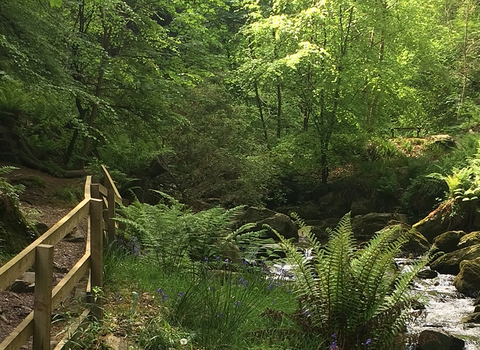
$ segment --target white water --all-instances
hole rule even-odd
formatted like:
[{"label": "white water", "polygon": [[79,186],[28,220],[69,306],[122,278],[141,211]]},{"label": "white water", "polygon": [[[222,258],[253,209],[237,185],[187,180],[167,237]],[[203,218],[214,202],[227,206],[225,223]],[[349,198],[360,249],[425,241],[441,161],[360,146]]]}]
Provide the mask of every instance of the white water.
[{"label": "white water", "polygon": [[412,311],[412,315],[418,315],[415,321],[409,325],[409,333],[413,334],[417,334],[426,329],[441,331],[465,340],[465,350],[480,350],[480,324],[468,323],[464,323],[460,320],[473,312],[474,308],[473,303],[474,299],[466,297],[456,291],[453,282],[455,276],[451,275],[439,274],[438,277],[431,279],[417,279],[414,286],[414,291],[422,294],[426,299],[425,310],[420,310]]},{"label": "white water", "polygon": [[[465,346],[464,350],[480,350],[480,324],[470,323],[465,323],[460,320],[474,312],[474,308],[473,304],[474,300],[459,293],[453,285],[454,275],[440,274],[432,279],[421,279],[417,278],[414,285],[413,292],[421,294],[425,301],[425,310],[412,310],[412,317],[413,321],[408,325],[408,330],[413,339],[422,331],[427,329],[444,332],[465,340]],[[285,265],[276,265],[270,269],[273,274],[289,279],[293,278],[291,271],[291,266]],[[407,259],[396,259],[397,264],[406,268]]]}]

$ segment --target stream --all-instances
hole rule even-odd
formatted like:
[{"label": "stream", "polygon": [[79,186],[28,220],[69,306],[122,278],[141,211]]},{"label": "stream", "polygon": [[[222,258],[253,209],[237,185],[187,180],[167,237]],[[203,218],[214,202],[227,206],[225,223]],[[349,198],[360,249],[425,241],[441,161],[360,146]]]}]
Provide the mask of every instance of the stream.
[{"label": "stream", "polygon": [[[424,279],[416,278],[414,284],[412,292],[417,293],[421,293],[425,301],[425,310],[411,310],[412,321],[407,325],[409,335],[413,340],[422,330],[432,330],[450,334],[465,341],[465,345],[464,350],[480,350],[480,324],[470,323],[465,323],[460,320],[474,312],[474,298],[466,297],[457,291],[453,284],[455,275],[441,274],[436,277],[431,279]],[[289,278],[294,278],[291,274],[291,266],[287,265],[274,265],[270,271],[274,274]],[[395,259],[398,266],[408,268],[408,259]],[[415,350],[416,344],[406,344],[406,350]]]},{"label": "stream", "polygon": [[420,292],[427,301],[426,301],[424,310],[412,310],[412,316],[413,320],[408,324],[408,330],[411,335],[419,334],[422,331],[426,329],[444,332],[465,340],[465,350],[480,350],[480,324],[462,322],[461,319],[473,313],[474,307],[473,305],[474,299],[463,295],[457,291],[453,284],[454,275],[438,274],[438,276],[432,279],[423,279],[417,278],[413,288],[413,292]]}]

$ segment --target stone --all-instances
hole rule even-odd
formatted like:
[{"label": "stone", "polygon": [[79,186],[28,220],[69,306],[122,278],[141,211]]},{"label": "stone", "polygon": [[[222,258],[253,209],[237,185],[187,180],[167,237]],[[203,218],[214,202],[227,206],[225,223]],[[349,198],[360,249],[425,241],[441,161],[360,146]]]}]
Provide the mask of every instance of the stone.
[{"label": "stone", "polygon": [[270,227],[288,239],[293,238],[298,241],[298,228],[291,218],[284,214],[273,211],[265,208],[249,207],[241,214],[240,214],[235,223],[234,228],[238,228],[246,224],[257,224],[249,230],[254,231],[258,231],[264,229],[267,231],[267,237],[278,240],[278,238],[274,232],[267,227]]},{"label": "stone", "polygon": [[437,277],[438,276],[438,272],[430,269],[424,269],[426,270],[421,270],[417,275],[418,278],[425,279],[432,279]]},{"label": "stone", "polygon": [[467,296],[474,297],[478,296],[478,292],[480,289],[480,258],[477,258],[473,260],[465,260],[460,263],[460,270],[459,274],[455,277],[454,281],[454,285],[459,292]]},{"label": "stone", "polygon": [[358,215],[352,218],[351,221],[352,229],[356,238],[362,241],[366,241],[373,237],[375,233],[381,230],[386,227],[391,220],[394,220],[406,223],[408,218],[403,214],[391,213],[370,213],[365,215]]},{"label": "stone", "polygon": [[35,227],[39,235],[41,235],[47,231],[49,227],[44,223],[38,222],[39,223],[35,223]]},{"label": "stone", "polygon": [[21,277],[13,282],[9,288],[9,290],[15,293],[31,293],[34,291],[35,283],[35,273],[33,272],[25,272]]},{"label": "stone", "polygon": [[480,231],[474,231],[464,235],[460,240],[457,246],[459,249],[478,244],[480,244]]},{"label": "stone", "polygon": [[452,274],[458,274],[460,271],[460,263],[464,260],[471,260],[475,259],[480,256],[480,244],[479,244],[463,248],[443,255],[441,256],[430,264],[430,268],[439,272],[439,273]]},{"label": "stone", "polygon": [[306,222],[310,225],[311,231],[315,236],[321,243],[326,243],[328,240],[328,236],[327,229],[333,229],[336,227],[340,220],[340,218],[339,218],[333,217],[335,218],[330,218],[323,220],[319,220]]},{"label": "stone", "polygon": [[463,350],[465,345],[464,341],[451,335],[431,330],[425,330],[420,333],[418,340],[418,350]]},{"label": "stone", "polygon": [[448,231],[441,234],[433,239],[433,246],[439,250],[447,253],[451,252],[457,249],[457,246],[463,236],[465,236],[465,231]]},{"label": "stone", "polygon": [[430,245],[427,239],[416,230],[409,225],[403,222],[390,221],[388,226],[378,232],[383,232],[387,230],[394,230],[394,233],[392,235],[392,239],[396,239],[401,235],[408,233],[409,239],[401,248],[402,256],[411,256],[409,255],[417,256],[421,255],[425,253],[430,249]]},{"label": "stone", "polygon": [[367,199],[360,199],[352,201],[350,209],[351,214],[352,218],[358,215],[365,215],[371,212],[375,211],[375,206],[373,202]]},{"label": "stone", "polygon": [[298,216],[304,220],[315,220],[323,217],[324,213],[319,208],[318,204],[306,203],[301,205],[295,206],[284,206],[276,208],[276,211],[284,214],[288,216],[294,212],[298,214]]},{"label": "stone", "polygon": [[[272,216],[258,222],[257,225],[257,229],[263,229],[267,225],[276,231],[280,234],[287,239],[293,238],[298,241],[298,229],[293,220],[285,214],[277,213]],[[267,228],[267,237],[272,238],[278,240],[277,235],[271,230]]]}]

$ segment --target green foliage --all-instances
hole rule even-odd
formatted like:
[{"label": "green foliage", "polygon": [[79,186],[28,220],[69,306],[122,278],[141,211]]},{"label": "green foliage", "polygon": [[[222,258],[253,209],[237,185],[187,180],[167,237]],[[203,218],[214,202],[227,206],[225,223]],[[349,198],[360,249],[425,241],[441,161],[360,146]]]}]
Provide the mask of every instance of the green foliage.
[{"label": "green foliage", "polygon": [[[243,207],[236,207],[228,210],[221,208],[216,208],[196,213],[170,196],[157,191],[166,201],[154,206],[136,201],[131,205],[122,209],[123,217],[116,218],[120,222],[126,224],[126,228],[123,234],[130,243],[135,253],[147,259],[172,272],[184,265],[189,259],[200,260],[207,258],[219,257],[223,259],[227,258],[231,261],[238,261],[242,254],[240,247],[244,249],[244,254],[255,254],[251,249],[255,244],[260,245],[268,241],[260,238],[262,232],[253,233],[248,232],[249,226],[244,226],[235,231],[231,228],[235,217],[239,214]],[[247,244],[250,249],[246,249]]]},{"label": "green foliage", "polygon": [[79,187],[64,187],[62,188],[55,188],[53,195],[58,198],[70,204],[74,205],[78,203],[79,201],[83,199],[83,190]]},{"label": "green foliage", "polygon": [[283,293],[288,294],[284,287],[281,291],[277,291],[281,283],[280,279],[276,281],[266,279],[262,268],[249,266],[231,267],[229,262],[222,262],[218,263],[214,260],[213,262],[204,262],[191,286],[185,293],[180,293],[174,305],[172,317],[184,327],[195,331],[194,341],[203,348],[210,349],[222,349],[226,348],[239,349],[245,348],[242,340],[247,332],[258,329],[258,324],[256,320],[267,302],[274,308],[278,297]]},{"label": "green foliage", "polygon": [[371,349],[392,349],[396,336],[404,331],[408,308],[417,297],[411,295],[409,285],[418,271],[428,263],[428,258],[421,259],[414,263],[410,269],[403,271],[397,270],[393,259],[400,251],[401,246],[408,240],[408,233],[397,237],[394,230],[387,230],[374,236],[365,246],[357,249],[350,223],[350,218],[348,213],[330,234],[328,244],[323,248],[312,233],[307,236],[312,252],[313,260],[306,260],[296,247],[280,236],[287,255],[287,261],[294,267],[295,281],[295,293],[300,304],[300,312],[304,317],[304,326],[311,332],[322,334],[326,339],[335,334],[338,347],[342,349],[361,349],[363,344],[371,338]]},{"label": "green foliage", "polygon": [[[19,194],[25,190],[25,186],[21,184],[15,185],[10,184],[7,178],[0,176],[0,195],[6,196],[12,200],[15,205],[19,205]],[[0,169],[0,175],[5,175],[18,168],[11,166],[2,166]]]}]

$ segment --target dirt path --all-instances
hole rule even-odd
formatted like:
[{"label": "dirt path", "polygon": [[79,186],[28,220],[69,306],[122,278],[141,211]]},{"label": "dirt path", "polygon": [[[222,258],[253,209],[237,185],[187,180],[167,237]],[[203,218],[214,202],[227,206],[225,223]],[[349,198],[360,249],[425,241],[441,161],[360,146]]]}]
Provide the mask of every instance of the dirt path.
[{"label": "dirt path", "polygon": [[[61,179],[52,177],[41,172],[23,167],[17,167],[21,169],[13,171],[6,176],[12,184],[25,184],[25,190],[20,196],[21,206],[27,217],[35,222],[40,231],[45,231],[51,227],[69,212],[78,202],[82,198],[84,179]],[[13,285],[7,290],[0,293],[0,343],[4,340],[33,309],[33,295],[32,288],[25,288],[26,283],[19,283],[17,288]],[[86,219],[61,242],[54,247],[54,284],[58,283],[83,255],[85,251],[85,238],[87,225]],[[60,336],[64,327],[64,323],[58,321],[53,328],[53,336]],[[53,312],[55,319],[64,319],[64,305]],[[70,297],[65,303],[70,305],[80,294],[80,290],[73,291]],[[32,275],[27,273],[25,277],[28,285],[28,277]],[[31,344],[21,348],[26,349],[30,348]],[[10,165],[1,162],[0,166]]]}]

